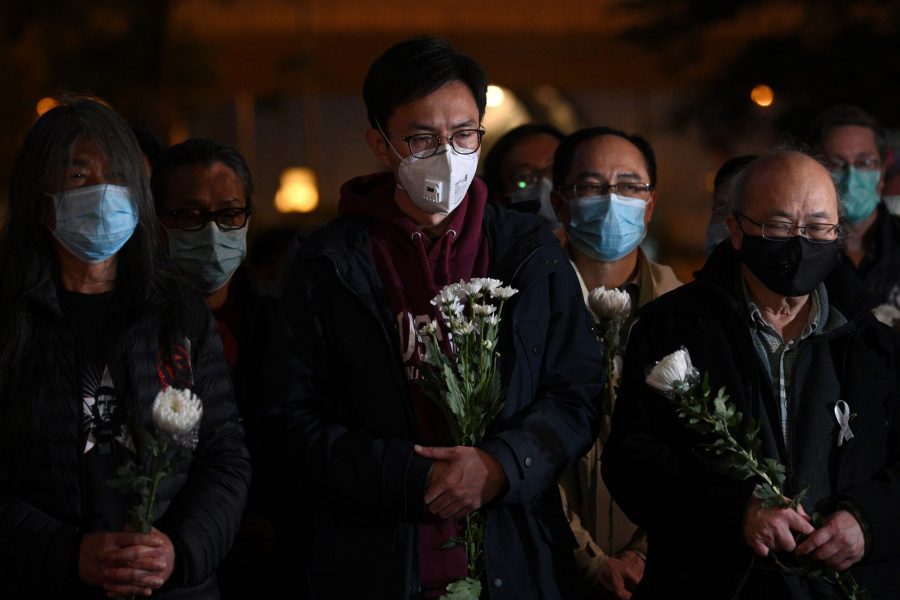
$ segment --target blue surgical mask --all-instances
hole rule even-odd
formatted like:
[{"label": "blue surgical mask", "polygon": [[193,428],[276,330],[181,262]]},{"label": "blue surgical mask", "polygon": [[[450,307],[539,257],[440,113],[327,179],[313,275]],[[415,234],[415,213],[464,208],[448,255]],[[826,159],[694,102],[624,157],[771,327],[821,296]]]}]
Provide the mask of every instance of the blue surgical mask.
[{"label": "blue surgical mask", "polygon": [[81,261],[94,264],[102,262],[114,256],[131,237],[138,223],[138,217],[131,198],[130,190],[126,187],[108,184],[99,184],[66,191],[52,195],[54,206],[56,223],[52,233],[58,242]]},{"label": "blue surgical mask", "polygon": [[646,204],[645,200],[611,195],[577,198],[570,201],[570,216],[568,238],[578,249],[596,260],[607,262],[618,260],[632,252],[641,242],[645,235],[644,219]]},{"label": "blue surgical mask", "polygon": [[509,200],[511,209],[523,212],[529,212],[537,214],[552,230],[560,226],[550,199],[553,186],[549,178],[543,177],[531,186],[505,194]]},{"label": "blue surgical mask", "polygon": [[875,209],[880,199],[877,191],[877,187],[881,174],[879,170],[861,170],[849,165],[845,170],[832,172],[832,176],[838,191],[841,202],[844,207],[847,220],[852,224],[860,222],[869,217]]},{"label": "blue surgical mask", "polygon": [[178,229],[167,229],[170,259],[197,289],[204,293],[210,293],[223,287],[230,279],[246,255],[246,241],[247,227],[235,230],[223,231],[211,220],[202,229],[195,231],[185,231]]}]

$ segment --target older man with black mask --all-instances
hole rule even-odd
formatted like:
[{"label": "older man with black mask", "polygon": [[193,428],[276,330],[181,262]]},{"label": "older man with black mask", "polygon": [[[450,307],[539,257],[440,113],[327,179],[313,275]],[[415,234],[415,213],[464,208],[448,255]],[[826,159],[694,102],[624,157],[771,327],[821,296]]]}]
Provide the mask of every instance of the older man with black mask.
[{"label": "older man with black mask", "polygon": [[[621,392],[603,462],[603,476],[627,515],[648,529],[649,553],[644,579],[634,598],[831,598],[834,592],[822,579],[808,579],[781,569],[798,554],[837,571],[849,569],[875,598],[896,597],[900,559],[900,433],[898,429],[897,339],[870,315],[874,301],[846,266],[838,264],[840,230],[836,189],[826,168],[805,154],[784,149],[756,159],[737,177],[733,210],[728,220],[732,243],[719,245],[692,282],[644,308],[629,338]],[[674,406],[645,383],[645,368],[683,346],[700,372],[708,374],[711,389],[724,388],[742,415],[761,421],[759,454],[784,464],[787,474],[783,491],[789,498],[808,488],[799,508],[764,508],[755,493],[756,479],[739,481],[726,474],[722,459],[699,448],[706,439],[690,431],[676,415]],[[816,527],[807,515],[815,510],[823,517]],[[837,416],[854,415],[848,424]],[[848,443],[843,434],[856,434]]]}]

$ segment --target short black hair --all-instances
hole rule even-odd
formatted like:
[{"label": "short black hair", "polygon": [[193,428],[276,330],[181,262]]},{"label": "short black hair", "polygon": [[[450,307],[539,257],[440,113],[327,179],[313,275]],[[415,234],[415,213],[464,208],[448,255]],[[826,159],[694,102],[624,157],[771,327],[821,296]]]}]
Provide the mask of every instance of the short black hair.
[{"label": "short black hair", "polygon": [[465,84],[471,91],[479,111],[479,117],[483,117],[486,105],[487,76],[479,63],[469,56],[457,51],[441,38],[431,36],[409,39],[392,46],[371,65],[363,86],[363,95],[371,128],[385,128],[396,107],[426,96],[452,81],[459,81]]},{"label": "short black hair", "polygon": [[232,170],[241,182],[244,190],[248,209],[252,204],[253,185],[250,170],[243,156],[231,146],[209,139],[194,138],[168,148],[159,155],[153,165],[151,186],[156,208],[160,209],[171,176],[178,168],[197,165],[208,167],[217,162],[221,163]]},{"label": "short black hair", "polygon": [[553,178],[554,187],[558,189],[565,184],[566,177],[571,167],[577,147],[584,142],[597,137],[608,135],[620,137],[634,145],[642,153],[648,173],[649,182],[655,189],[657,181],[657,166],[654,152],[648,141],[640,136],[626,133],[620,130],[604,126],[598,126],[579,130],[562,139],[554,157]]},{"label": "short black hair", "polygon": [[511,129],[495,142],[491,149],[487,154],[484,161],[483,179],[491,194],[502,194],[503,188],[500,172],[502,163],[507,154],[521,142],[530,137],[543,134],[548,135],[560,141],[564,138],[563,134],[556,128],[551,125],[543,124],[529,123]]},{"label": "short black hair", "polygon": [[812,146],[820,150],[823,141],[830,131],[836,128],[846,126],[859,126],[868,128],[873,131],[880,158],[884,161],[887,156],[888,147],[885,131],[877,117],[865,110],[857,106],[841,104],[832,106],[821,113],[813,120],[808,135],[808,142]]}]

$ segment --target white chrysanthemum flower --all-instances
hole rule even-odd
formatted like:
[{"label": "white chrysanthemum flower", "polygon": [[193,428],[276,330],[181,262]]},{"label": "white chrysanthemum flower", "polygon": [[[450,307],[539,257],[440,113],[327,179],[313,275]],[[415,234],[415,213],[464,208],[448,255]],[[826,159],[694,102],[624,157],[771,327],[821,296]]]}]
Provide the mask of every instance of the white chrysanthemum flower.
[{"label": "white chrysanthemum flower", "polygon": [[882,304],[874,308],[872,311],[877,320],[889,326],[893,327],[900,319],[900,310],[897,306],[887,303],[889,304]]},{"label": "white chrysanthemum flower", "polygon": [[684,347],[664,357],[654,366],[646,378],[646,382],[650,387],[667,394],[692,387],[697,383],[698,373],[691,363],[690,355]]},{"label": "white chrysanthemum flower", "polygon": [[499,324],[500,318],[497,314],[493,314],[488,317],[485,321],[488,325],[495,326]]},{"label": "white chrysanthemum flower", "polygon": [[453,333],[459,335],[468,335],[475,332],[475,325],[471,321],[465,320],[459,320],[456,324],[452,326]]},{"label": "white chrysanthemum flower", "polygon": [[450,284],[443,287],[438,294],[431,300],[431,304],[437,306],[445,306],[459,301],[464,295],[464,290],[461,289],[460,284]]},{"label": "white chrysanthemum flower", "polygon": [[425,323],[421,323],[419,327],[419,335],[424,337],[430,335],[435,334],[437,330],[437,325],[435,321],[430,321]]},{"label": "white chrysanthemum flower", "polygon": [[588,296],[588,303],[591,310],[600,321],[624,321],[629,316],[631,309],[631,298],[627,292],[613,288],[608,288],[601,286],[591,291]]},{"label": "white chrysanthemum flower", "polygon": [[481,278],[479,280],[482,286],[482,290],[489,293],[502,285],[502,282],[499,280],[491,278]]},{"label": "white chrysanthemum flower", "polygon": [[498,299],[502,300],[506,300],[513,296],[518,290],[509,286],[500,286],[491,290],[491,296]]},{"label": "white chrysanthemum flower", "polygon": [[198,425],[202,417],[203,409],[201,400],[188,389],[176,389],[172,387],[167,387],[159,392],[154,401],[152,410],[153,420],[158,429],[176,436],[183,436],[193,431]]},{"label": "white chrysanthemum flower", "polygon": [[457,299],[454,299],[453,301],[442,306],[440,312],[445,321],[449,321],[460,316],[464,311],[465,306]]},{"label": "white chrysanthemum flower", "polygon": [[479,316],[487,316],[492,314],[496,311],[496,307],[492,305],[474,304],[473,307],[473,311],[474,315]]},{"label": "white chrysanthemum flower", "polygon": [[460,284],[465,290],[466,294],[470,297],[479,295],[483,288],[482,280],[479,278],[475,278],[465,282],[461,280]]}]

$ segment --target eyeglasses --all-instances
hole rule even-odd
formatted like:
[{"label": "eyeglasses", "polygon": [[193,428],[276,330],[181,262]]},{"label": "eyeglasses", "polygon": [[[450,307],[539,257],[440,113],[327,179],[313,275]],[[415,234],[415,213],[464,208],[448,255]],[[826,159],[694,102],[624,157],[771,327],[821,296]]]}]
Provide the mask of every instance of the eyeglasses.
[{"label": "eyeglasses", "polygon": [[484,129],[463,129],[455,132],[446,137],[435,134],[417,134],[405,137],[401,137],[390,134],[385,134],[389,137],[401,140],[407,143],[411,155],[417,158],[427,158],[435,155],[443,139],[458,153],[465,155],[476,153],[481,145],[482,138],[485,133]]},{"label": "eyeglasses", "polygon": [[196,209],[182,209],[158,212],[160,216],[169,216],[173,217],[178,228],[185,231],[196,231],[205,227],[208,222],[213,221],[221,231],[229,231],[241,229],[246,226],[248,218],[252,211],[250,207],[228,208],[215,211],[208,211]]},{"label": "eyeglasses", "polygon": [[842,172],[847,170],[848,166],[852,166],[858,170],[876,170],[881,168],[881,159],[875,156],[867,155],[856,158],[853,162],[848,162],[838,157],[828,157],[826,160],[826,165],[831,172]]},{"label": "eyeglasses", "polygon": [[576,183],[571,186],[562,186],[561,191],[571,189],[576,197],[581,197],[600,196],[614,193],[629,196],[636,196],[649,193],[653,189],[653,185],[649,183],[635,182],[623,182],[615,184],[601,183]]},{"label": "eyeglasses", "polygon": [[817,223],[809,223],[805,225],[800,225],[786,221],[769,220],[758,222],[737,211],[732,211],[739,224],[743,219],[759,227],[763,238],[775,241],[787,241],[797,235],[801,235],[813,242],[820,243],[827,243],[841,238],[842,230],[841,224]]}]

